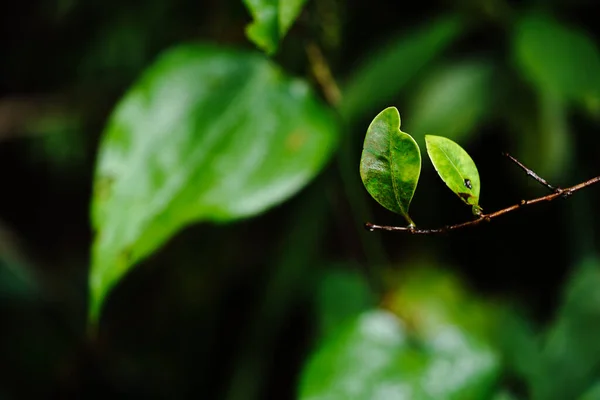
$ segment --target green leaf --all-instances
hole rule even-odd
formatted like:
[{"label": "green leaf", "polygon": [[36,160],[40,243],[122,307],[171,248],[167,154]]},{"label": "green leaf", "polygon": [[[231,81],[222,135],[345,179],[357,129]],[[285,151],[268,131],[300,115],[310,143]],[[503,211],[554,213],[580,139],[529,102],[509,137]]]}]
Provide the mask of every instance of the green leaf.
[{"label": "green leaf", "polygon": [[488,399],[492,393],[494,385],[499,373],[499,358],[486,346],[478,342],[455,326],[444,326],[422,341],[410,340],[402,322],[390,312],[373,310],[362,314],[338,331],[322,340],[321,345],[309,359],[302,373],[299,390],[299,400],[332,400],[359,399],[382,400],[407,398],[416,400],[445,399]]},{"label": "green leaf", "polygon": [[305,186],[321,169],[332,153],[336,144],[338,126],[334,115],[314,95],[306,83],[286,77],[283,72],[261,56],[208,45],[186,45],[168,51],[155,62],[119,103],[110,119],[101,144],[96,171],[92,210],[92,223],[96,232],[90,277],[90,320],[95,323],[106,294],[133,265],[157,249],[179,230],[192,222],[205,221],[227,222],[256,215],[285,200]]},{"label": "green leaf", "polygon": [[533,399],[553,400],[566,399],[575,399],[582,395],[593,384],[597,381],[600,366],[600,310],[600,261],[597,257],[592,257],[585,260],[575,268],[572,276],[567,284],[563,300],[554,323],[549,329],[542,353],[542,368],[537,377],[532,383]]},{"label": "green leaf", "polygon": [[480,186],[480,181],[478,171],[474,162],[465,150],[453,141],[447,138],[438,136],[426,135],[425,137],[427,152],[434,166],[440,177],[453,192],[462,200],[467,204],[473,206],[474,213],[480,212],[479,204]]},{"label": "green leaf", "polygon": [[577,400],[600,400],[600,380],[593,385],[585,392],[583,396],[582,396]]},{"label": "green leaf", "polygon": [[306,1],[307,0],[244,0],[245,4],[252,16],[253,22],[248,25],[246,29],[246,33],[249,39],[268,54],[273,54],[277,49],[279,43],[285,35],[299,14]]},{"label": "green leaf", "polygon": [[[389,395],[397,392],[396,396],[409,388],[401,379],[415,368],[422,369],[426,362],[424,355],[409,351],[401,358],[402,353],[408,346],[405,332],[400,322],[393,314],[383,311],[371,311],[362,314],[343,326],[343,328],[331,336],[324,338],[320,347],[309,360],[302,375],[299,391],[299,400],[370,399],[390,399]],[[390,391],[386,397],[386,389]]]},{"label": "green leaf", "polygon": [[458,38],[463,29],[463,23],[457,16],[449,15],[440,18],[416,29],[403,33],[370,56],[355,71],[349,78],[343,88],[344,95],[340,105],[340,111],[347,121],[351,121],[368,114],[390,101],[401,90],[438,55],[454,41]]},{"label": "green leaf", "polygon": [[523,16],[515,26],[514,39],[514,51],[516,61],[524,76],[541,90],[548,92],[554,96],[559,96],[566,99],[598,104],[600,97],[600,55],[595,44],[589,36],[583,31],[563,25],[556,20],[546,15],[533,13]]},{"label": "green leaf", "polygon": [[420,174],[421,166],[421,157],[418,145],[410,135],[400,130],[400,116],[398,110],[394,107],[388,107],[376,116],[368,128],[364,143],[360,164],[360,173],[363,184],[369,193],[376,201],[389,210],[399,214],[405,218],[409,225],[414,226],[414,222],[409,218],[408,209],[416,188]]},{"label": "green leaf", "polygon": [[444,136],[456,141],[466,140],[468,135],[472,133],[478,124],[489,114],[492,107],[493,81],[493,74],[494,70],[492,64],[486,61],[472,60],[442,66],[434,71],[430,76],[423,79],[424,83],[416,93],[411,101],[411,110],[407,113],[411,116],[408,126],[418,143],[424,134],[433,133]]}]

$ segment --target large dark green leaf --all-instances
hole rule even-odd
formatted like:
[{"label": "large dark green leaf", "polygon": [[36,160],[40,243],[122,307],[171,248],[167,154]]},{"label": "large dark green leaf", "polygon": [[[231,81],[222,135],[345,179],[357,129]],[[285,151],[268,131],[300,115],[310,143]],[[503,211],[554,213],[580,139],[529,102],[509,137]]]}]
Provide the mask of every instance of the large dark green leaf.
[{"label": "large dark green leaf", "polygon": [[410,225],[415,226],[409,215],[408,209],[416,188],[420,174],[421,166],[421,157],[419,147],[412,137],[400,130],[400,116],[398,110],[394,107],[388,107],[376,116],[368,128],[364,143],[360,164],[360,173],[362,181],[370,195],[384,207],[403,216]]},{"label": "large dark green leaf", "polygon": [[267,53],[271,54],[275,52],[281,39],[283,38],[300,12],[306,0],[243,0],[252,15],[253,19],[252,23],[248,25],[246,31],[248,38]]},{"label": "large dark green leaf", "polygon": [[336,142],[337,125],[332,113],[319,102],[304,82],[288,78],[275,66],[260,56],[206,45],[189,45],[176,48],[161,56],[125,96],[111,117],[101,144],[96,172],[92,212],[93,227],[96,231],[90,278],[91,293],[90,318],[96,320],[105,295],[131,266],[154,251],[182,227],[194,221],[231,221],[260,213],[290,197],[315,176],[332,153]]},{"label": "large dark green leaf", "polygon": [[517,63],[525,77],[540,89],[552,95],[585,102],[598,103],[600,99],[600,55],[595,44],[585,32],[574,28],[565,26],[558,21],[546,15],[534,13],[523,16],[515,26],[514,39],[514,50]]},{"label": "large dark green leaf", "polygon": [[411,31],[405,32],[368,57],[349,78],[344,86],[344,94],[340,107],[342,115],[348,120],[354,120],[379,108],[389,101],[416,75],[459,36],[463,29],[462,21],[455,15],[443,17]]},{"label": "large dark green leaf", "polygon": [[440,177],[453,192],[462,200],[467,204],[473,206],[473,210],[476,214],[480,212],[479,204],[480,182],[478,171],[474,162],[465,150],[452,140],[444,137],[429,135],[425,135],[427,151],[434,166]]}]

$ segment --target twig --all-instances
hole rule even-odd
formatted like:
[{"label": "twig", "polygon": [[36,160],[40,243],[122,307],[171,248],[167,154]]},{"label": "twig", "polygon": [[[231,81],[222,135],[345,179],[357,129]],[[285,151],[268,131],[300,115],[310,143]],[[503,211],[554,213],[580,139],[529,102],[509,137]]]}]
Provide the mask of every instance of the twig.
[{"label": "twig", "polygon": [[506,155],[528,173],[527,174],[554,192],[548,195],[528,200],[521,200],[518,204],[487,214],[481,214],[477,219],[461,223],[434,229],[420,229],[407,227],[376,225],[369,222],[365,224],[365,228],[370,231],[374,231],[378,230],[383,231],[406,232],[410,234],[420,234],[424,235],[441,234],[463,228],[476,226],[484,222],[489,222],[493,219],[516,210],[525,206],[533,205],[539,203],[552,201],[558,198],[567,198],[578,191],[594,184],[600,182],[600,176],[598,176],[576,185],[565,189],[560,188],[556,188],[550,185],[536,174],[511,156]]},{"label": "twig", "polygon": [[515,158],[506,152],[502,154],[507,157],[516,164],[523,170],[524,170],[527,175],[531,177],[539,183],[548,188],[551,192],[556,192],[560,190],[560,188],[552,186],[552,185],[535,173],[535,172],[528,168]]},{"label": "twig", "polygon": [[306,50],[313,75],[321,87],[324,95],[328,103],[334,107],[339,104],[341,97],[341,92],[333,76],[326,60],[319,47],[312,42],[306,45]]}]

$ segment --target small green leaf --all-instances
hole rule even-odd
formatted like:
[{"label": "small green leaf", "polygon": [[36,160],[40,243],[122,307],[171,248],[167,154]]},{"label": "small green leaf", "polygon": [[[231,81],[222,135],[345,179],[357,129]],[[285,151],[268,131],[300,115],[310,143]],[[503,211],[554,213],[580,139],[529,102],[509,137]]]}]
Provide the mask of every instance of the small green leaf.
[{"label": "small green leaf", "polygon": [[289,29],[300,12],[306,0],[243,0],[246,6],[250,12],[254,21],[247,26],[246,31],[247,37],[260,48],[268,54],[273,54],[277,49],[278,45]]},{"label": "small green leaf", "polygon": [[305,186],[321,169],[332,153],[336,144],[338,127],[334,115],[314,94],[305,82],[287,77],[280,69],[260,55],[209,45],[184,45],[167,51],[143,75],[117,106],[109,121],[100,146],[92,205],[92,224],[96,232],[90,276],[90,322],[96,322],[105,296],[132,266],[153,252],[186,225],[200,221],[227,222],[256,215],[285,200]]},{"label": "small green leaf", "polygon": [[368,128],[364,143],[360,164],[360,173],[363,184],[369,193],[376,201],[389,210],[402,215],[411,227],[414,223],[409,216],[408,209],[416,188],[420,174],[421,166],[421,157],[418,145],[410,135],[400,130],[400,116],[398,110],[394,107],[388,107],[376,116]]},{"label": "small green leaf", "polygon": [[474,162],[465,150],[452,140],[444,137],[429,135],[425,136],[427,152],[434,166],[440,177],[453,192],[463,201],[467,204],[472,206],[475,214],[479,209],[480,181],[478,171]]},{"label": "small green leaf", "polygon": [[597,103],[600,99],[600,53],[589,35],[582,31],[571,27],[565,26],[555,19],[543,14],[532,13],[524,16],[515,24],[514,45],[515,59],[524,76],[539,89],[556,96],[571,100],[576,100],[582,103]]},{"label": "small green leaf", "polygon": [[463,23],[460,18],[455,15],[447,15],[408,32],[404,32],[398,37],[392,40],[366,59],[349,78],[343,89],[344,94],[340,107],[341,114],[349,121],[359,118],[393,99],[408,83],[457,38],[463,30]]}]

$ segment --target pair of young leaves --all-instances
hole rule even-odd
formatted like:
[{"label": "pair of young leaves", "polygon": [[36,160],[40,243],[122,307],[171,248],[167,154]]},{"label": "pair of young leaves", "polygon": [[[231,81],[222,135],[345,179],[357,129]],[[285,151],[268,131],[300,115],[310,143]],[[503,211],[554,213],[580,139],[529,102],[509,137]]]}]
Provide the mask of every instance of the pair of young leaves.
[{"label": "pair of young leaves", "polygon": [[[378,114],[370,124],[365,138],[360,165],[360,175],[366,189],[375,200],[387,209],[403,216],[411,228],[415,226],[408,213],[409,206],[415,192],[421,169],[421,154],[418,144],[410,135],[400,130],[400,116],[396,107],[388,107]],[[427,151],[435,169],[442,180],[463,202],[472,207],[473,214],[481,215],[482,210],[479,205],[480,181],[476,165],[466,151],[450,139],[438,136],[426,135],[425,139]]]}]

